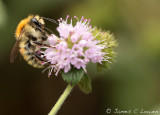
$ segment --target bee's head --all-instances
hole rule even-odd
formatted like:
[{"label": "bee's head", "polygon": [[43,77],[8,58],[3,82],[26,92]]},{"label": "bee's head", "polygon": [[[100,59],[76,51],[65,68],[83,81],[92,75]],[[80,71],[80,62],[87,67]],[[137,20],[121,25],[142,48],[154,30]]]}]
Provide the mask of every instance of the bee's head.
[{"label": "bee's head", "polygon": [[44,24],[44,20],[39,16],[38,15],[34,16],[31,20],[31,23],[35,24],[36,26],[40,27],[44,26],[45,22]]}]

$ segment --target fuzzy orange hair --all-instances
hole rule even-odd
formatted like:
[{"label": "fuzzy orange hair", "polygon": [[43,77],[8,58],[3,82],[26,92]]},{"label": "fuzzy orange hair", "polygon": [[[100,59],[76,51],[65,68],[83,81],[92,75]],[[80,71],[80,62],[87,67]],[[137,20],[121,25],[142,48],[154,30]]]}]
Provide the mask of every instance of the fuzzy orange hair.
[{"label": "fuzzy orange hair", "polygon": [[20,21],[20,22],[17,27],[15,34],[16,39],[18,39],[22,31],[22,30],[28,23],[31,19],[32,17],[33,19],[33,15],[29,15],[28,17]]}]

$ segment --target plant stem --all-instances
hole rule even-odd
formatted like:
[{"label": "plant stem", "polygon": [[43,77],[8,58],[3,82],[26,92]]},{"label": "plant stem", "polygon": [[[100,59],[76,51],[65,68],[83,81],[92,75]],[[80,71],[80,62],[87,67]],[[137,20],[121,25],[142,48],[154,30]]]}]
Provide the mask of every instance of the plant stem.
[{"label": "plant stem", "polygon": [[69,84],[66,88],[63,93],[58,100],[48,115],[56,115],[56,114],[61,107],[65,100],[68,96],[73,88],[74,87]]}]

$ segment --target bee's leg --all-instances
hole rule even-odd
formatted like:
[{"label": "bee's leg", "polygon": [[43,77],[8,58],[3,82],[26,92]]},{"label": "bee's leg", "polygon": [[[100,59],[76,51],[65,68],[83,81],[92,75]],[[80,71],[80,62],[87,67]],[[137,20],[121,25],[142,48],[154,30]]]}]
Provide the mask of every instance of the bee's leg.
[{"label": "bee's leg", "polygon": [[49,44],[46,44],[41,41],[33,41],[33,43],[35,43],[37,45],[41,46],[45,46],[50,47]]},{"label": "bee's leg", "polygon": [[34,53],[35,57],[41,61],[45,61],[44,60],[41,56],[36,53]]},{"label": "bee's leg", "polygon": [[33,41],[33,43],[36,43],[34,44],[41,46],[45,44],[41,41]]},{"label": "bee's leg", "polygon": [[46,41],[47,40],[47,36],[45,35],[41,37],[42,41]]},{"label": "bee's leg", "polygon": [[46,31],[39,27],[36,27],[36,30],[38,30],[42,32],[46,35],[49,36],[49,35]]},{"label": "bee's leg", "polygon": [[53,34],[55,33],[53,31],[46,27],[44,27],[44,28]]}]

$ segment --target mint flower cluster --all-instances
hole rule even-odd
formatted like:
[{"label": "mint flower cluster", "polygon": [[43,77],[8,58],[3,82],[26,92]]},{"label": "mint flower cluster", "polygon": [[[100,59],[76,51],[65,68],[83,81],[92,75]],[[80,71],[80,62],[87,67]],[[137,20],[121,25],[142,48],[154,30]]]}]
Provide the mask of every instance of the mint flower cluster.
[{"label": "mint flower cluster", "polygon": [[48,42],[50,46],[45,50],[44,55],[47,61],[47,63],[50,63],[49,69],[50,68],[49,74],[50,76],[53,70],[56,74],[54,75],[57,75],[61,70],[65,73],[69,72],[71,69],[73,67],[77,69],[81,69],[82,68],[86,73],[86,66],[89,62],[102,64],[103,61],[109,62],[110,56],[109,58],[109,53],[104,51],[108,46],[107,47],[107,42],[104,42],[104,39],[102,40],[95,39],[99,36],[100,32],[95,35],[93,34],[94,28],[90,24],[91,19],[84,19],[84,17],[82,17],[80,21],[76,16],[74,17],[77,21],[75,25],[72,24],[72,17],[69,24],[69,22],[68,21],[69,17],[68,15],[64,21],[61,17],[58,21],[59,23],[59,27],[58,25],[57,30],[59,33],[59,37],[53,34],[49,36],[47,42]]}]

